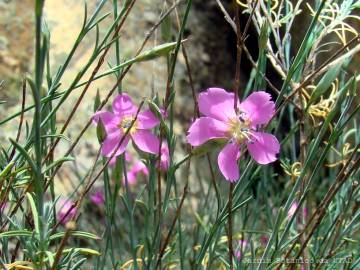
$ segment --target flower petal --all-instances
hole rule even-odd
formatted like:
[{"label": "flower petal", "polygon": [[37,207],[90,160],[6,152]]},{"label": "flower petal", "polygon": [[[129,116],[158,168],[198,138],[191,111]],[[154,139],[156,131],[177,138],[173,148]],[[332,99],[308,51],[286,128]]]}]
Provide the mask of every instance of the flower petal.
[{"label": "flower petal", "polygon": [[143,173],[144,175],[148,175],[149,173],[149,172],[146,166],[142,161],[138,160],[134,163],[134,164],[132,168],[131,167],[131,171],[136,175],[139,173]]},{"label": "flower petal", "polygon": [[160,122],[160,121],[150,110],[146,110],[144,111],[139,113],[137,117],[137,128],[142,129],[149,129],[153,128],[159,124]]},{"label": "flower petal", "polygon": [[296,202],[298,201],[294,201],[288,211],[287,214],[288,219],[289,219],[294,215],[296,211],[299,206],[300,205]]},{"label": "flower petal", "polygon": [[139,149],[143,151],[148,153],[157,154],[159,151],[159,139],[153,134],[150,131],[146,130],[138,130],[131,135],[133,139],[133,140]]},{"label": "flower petal", "polygon": [[226,133],[228,129],[228,125],[225,123],[215,119],[208,117],[201,117],[196,120],[190,127],[188,131],[187,140],[192,146],[198,146],[204,143],[209,140],[219,138],[226,138]]},{"label": "flower petal", "polygon": [[268,164],[277,160],[277,159],[276,155],[279,153],[280,149],[280,145],[276,137],[271,134],[267,133],[259,132],[253,132],[252,140],[254,141],[250,142],[247,142],[247,147],[250,154],[257,163],[262,164]]},{"label": "flower petal", "polygon": [[199,108],[200,112],[206,116],[215,118],[222,121],[226,121],[230,118],[237,117],[234,108],[234,94],[227,92],[223,89],[219,88],[209,88],[206,92],[200,93],[198,99]]},{"label": "flower petal", "polygon": [[168,145],[165,141],[162,142],[161,151],[160,165],[159,167],[161,170],[166,171],[168,168],[170,164],[170,155]]},{"label": "flower petal", "polygon": [[58,214],[58,218],[61,223],[65,225],[71,219],[76,215],[76,208],[75,208],[73,203],[71,200],[63,198],[60,198],[58,201],[57,205],[59,206]]},{"label": "flower petal", "polygon": [[113,166],[115,166],[117,160],[117,156],[113,156],[115,157],[111,158],[108,164],[108,165],[112,167]]},{"label": "flower petal", "polygon": [[[129,185],[133,185],[136,184],[137,177],[136,176],[132,171],[128,171],[126,175],[127,175],[127,180]],[[125,176],[123,179],[123,182],[125,185],[126,181]]]},{"label": "flower petal", "polygon": [[125,93],[124,93],[116,96],[113,102],[112,107],[115,115],[132,115],[136,113],[138,108],[133,103],[130,97],[130,96]]},{"label": "flower petal", "polygon": [[[102,145],[101,151],[102,155],[107,156],[105,157],[110,157],[115,149],[117,148],[123,136],[123,135],[120,131],[116,131],[118,132],[109,133],[106,138]],[[114,156],[118,156],[122,154],[125,150],[130,138],[130,136],[126,136],[121,145],[117,151]]]},{"label": "flower petal", "polygon": [[239,158],[240,150],[239,146],[235,143],[228,143],[220,152],[218,156],[218,163],[220,170],[224,176],[226,180],[231,181],[229,182],[234,182],[239,179],[239,170],[238,166],[237,161]]},{"label": "flower petal", "polygon": [[116,117],[113,113],[106,111],[98,111],[93,115],[92,120],[93,124],[97,125],[99,121],[100,118],[105,127],[105,129],[107,133],[111,133],[118,129],[117,124],[119,121],[118,117]]},{"label": "flower petal", "polygon": [[[115,166],[119,155],[115,156],[109,161],[109,166]],[[125,152],[124,155],[124,157],[126,162],[130,162],[132,159],[132,157],[130,153],[129,152]]]},{"label": "flower petal", "polygon": [[235,254],[235,256],[239,261],[242,257],[242,254],[240,250],[236,250],[234,256]]},{"label": "flower petal", "polygon": [[240,104],[240,110],[246,113],[251,122],[253,126],[259,125],[266,124],[270,121],[272,117],[275,112],[275,104],[271,99],[271,95],[263,91],[259,91],[251,94],[243,101]]},{"label": "flower petal", "polygon": [[105,194],[101,191],[99,190],[97,191],[91,195],[90,196],[90,201],[95,204],[98,205],[99,205],[103,204],[105,200],[104,195]]},{"label": "flower petal", "polygon": [[163,118],[167,118],[168,117],[168,113],[167,110],[163,109],[165,108],[160,108],[160,112]]},{"label": "flower petal", "polygon": [[125,157],[125,161],[130,162],[133,158],[133,157],[129,152],[125,152],[125,156],[124,154]]}]

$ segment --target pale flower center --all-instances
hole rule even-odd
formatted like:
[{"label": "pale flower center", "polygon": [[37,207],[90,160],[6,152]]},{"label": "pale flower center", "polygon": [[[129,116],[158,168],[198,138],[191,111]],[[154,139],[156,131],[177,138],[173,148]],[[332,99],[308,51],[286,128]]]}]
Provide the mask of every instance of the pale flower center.
[{"label": "pale flower center", "polygon": [[251,141],[251,132],[252,132],[250,120],[244,117],[243,113],[241,113],[235,118],[229,119],[228,126],[229,124],[228,134],[231,138],[231,139],[235,141],[239,144],[244,142],[246,140]]},{"label": "pale flower center", "polygon": [[129,132],[132,133],[134,133],[137,128],[137,122],[136,120],[132,126],[131,126],[132,122],[133,122],[134,118],[130,116],[127,116],[123,118],[118,125],[118,126],[124,133],[131,127],[131,128]]}]

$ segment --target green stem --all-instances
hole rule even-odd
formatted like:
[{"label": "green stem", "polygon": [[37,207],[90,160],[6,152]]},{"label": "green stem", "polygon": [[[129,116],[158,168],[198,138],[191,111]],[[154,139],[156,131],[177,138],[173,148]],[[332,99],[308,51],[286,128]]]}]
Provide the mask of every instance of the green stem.
[{"label": "green stem", "polygon": [[[119,66],[120,64],[120,46],[119,39],[116,39],[115,44],[116,61],[116,65]],[[117,4],[118,0],[113,0],[114,19],[115,21],[118,15],[118,6]],[[117,87],[118,87],[118,93],[120,93],[121,95],[122,91],[121,82],[120,82]],[[117,78],[120,76],[121,72],[121,70],[119,70],[116,74]],[[116,22],[115,28],[117,28],[117,24]]]},{"label": "green stem", "polygon": [[41,125],[41,90],[43,75],[43,68],[44,64],[43,57],[41,37],[42,29],[42,20],[43,0],[37,0],[35,4],[36,29],[35,52],[35,88],[33,91],[33,96],[35,105],[34,122],[34,142],[36,161],[36,170],[34,180],[35,187],[35,191],[37,196],[37,208],[40,218],[43,214],[43,183],[42,166]]}]

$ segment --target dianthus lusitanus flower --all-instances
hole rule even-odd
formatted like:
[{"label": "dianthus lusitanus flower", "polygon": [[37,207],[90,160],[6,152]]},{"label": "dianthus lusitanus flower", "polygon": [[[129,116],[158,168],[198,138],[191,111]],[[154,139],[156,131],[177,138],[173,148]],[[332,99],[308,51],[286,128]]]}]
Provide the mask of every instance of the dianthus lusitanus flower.
[{"label": "dianthus lusitanus flower", "polygon": [[160,164],[158,166],[160,170],[165,171],[169,168],[170,162],[170,155],[168,145],[165,141],[163,141],[161,147],[161,153]]},{"label": "dianthus lusitanus flower", "polygon": [[[103,111],[96,112],[92,120],[97,124],[100,118],[105,128],[106,134],[106,138],[102,143],[101,154],[107,157],[110,157],[115,149],[116,149],[121,140],[123,140],[120,146],[114,156],[120,156],[125,150],[130,140],[132,140],[138,148],[142,151],[153,154],[158,154],[159,148],[159,140],[150,130],[159,124],[160,122],[150,110],[140,111],[136,117],[138,107],[134,105],[131,99],[127,94],[123,93],[116,96],[112,105],[113,112]],[[131,129],[126,135],[126,133],[129,128]]]},{"label": "dianthus lusitanus flower", "polygon": [[[127,171],[127,180],[130,185],[132,185],[136,184],[138,176],[139,175],[147,176],[149,175],[149,171],[145,164],[140,160],[136,160],[133,165],[129,171]],[[124,184],[125,183],[125,179],[123,179]]]},{"label": "dianthus lusitanus flower", "polygon": [[96,205],[100,205],[104,204],[105,200],[104,192],[103,191],[99,189],[100,190],[95,191],[94,193],[90,195],[90,201]]},{"label": "dianthus lusitanus flower", "polygon": [[187,139],[190,144],[195,147],[201,146],[209,140],[222,139],[226,141],[226,145],[220,152],[218,156],[218,161],[219,169],[227,180],[233,182],[239,179],[239,174],[238,161],[242,147],[246,146],[250,154],[255,161],[260,164],[267,164],[275,161],[280,149],[280,145],[276,137],[266,132],[259,131],[259,127],[268,123],[274,114],[275,110],[275,105],[269,94],[263,91],[254,92],[241,102],[237,103],[238,111],[234,109],[234,94],[226,91],[220,88],[211,88],[200,94],[198,99],[199,109],[204,116],[197,118],[192,124],[188,131]]},{"label": "dianthus lusitanus flower", "polygon": [[76,214],[76,209],[74,206],[74,204],[70,199],[60,198],[57,204],[59,208],[57,215],[58,220],[64,225],[73,218]]},{"label": "dianthus lusitanus flower", "polygon": [[238,243],[238,247],[235,251],[235,254],[234,254],[237,259],[240,260],[242,259],[243,255],[242,253],[244,252],[246,248],[249,244],[249,242],[245,240],[239,240]]}]

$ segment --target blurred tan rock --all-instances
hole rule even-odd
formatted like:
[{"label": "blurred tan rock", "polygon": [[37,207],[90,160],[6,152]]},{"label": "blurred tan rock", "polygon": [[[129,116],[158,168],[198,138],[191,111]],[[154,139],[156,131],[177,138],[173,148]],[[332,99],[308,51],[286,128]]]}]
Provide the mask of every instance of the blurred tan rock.
[{"label": "blurred tan rock", "polygon": [[[25,73],[31,69],[32,62],[31,62],[33,51],[33,37],[34,33],[33,28],[33,12],[34,0],[10,1],[0,0],[0,80],[4,80],[4,88],[0,90],[1,99],[7,99],[7,105],[15,104],[18,99],[18,91],[14,90],[20,86],[19,82]],[[5,91],[6,88],[10,88],[14,91]]]}]

